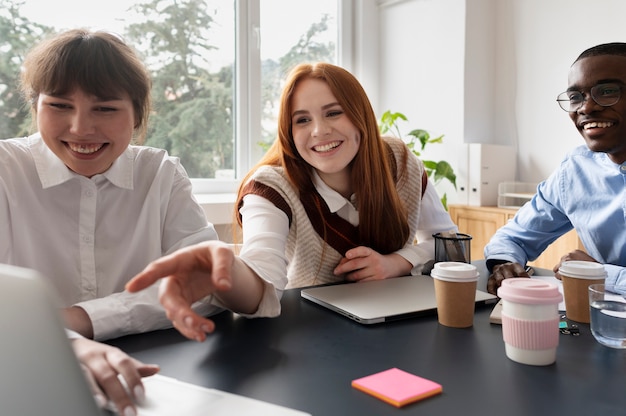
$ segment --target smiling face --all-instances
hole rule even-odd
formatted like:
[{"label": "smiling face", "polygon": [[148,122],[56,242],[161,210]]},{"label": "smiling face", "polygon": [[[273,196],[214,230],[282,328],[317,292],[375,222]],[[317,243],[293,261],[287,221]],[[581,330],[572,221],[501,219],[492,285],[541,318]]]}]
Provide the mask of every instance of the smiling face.
[{"label": "smiling face", "polygon": [[347,116],[331,91],[327,83],[321,80],[308,78],[299,82],[292,96],[292,133],[296,148],[303,159],[314,168],[325,183],[338,192],[347,197],[351,196],[352,190],[350,179],[350,166],[359,149],[361,138],[358,130]]},{"label": "smiling face", "polygon": [[129,145],[134,131],[135,119],[132,101],[127,95],[102,98],[89,95],[77,88],[71,92],[57,96],[40,94],[37,101],[36,110],[37,125],[43,140],[56,156],[60,158],[69,169],[81,175],[88,177],[105,172]]},{"label": "smiling face", "polygon": [[[569,113],[572,120],[584,139],[589,149],[595,152],[605,152],[614,163],[620,164],[626,161],[626,56],[600,55],[581,59],[574,63],[570,69],[568,81],[568,89],[582,92],[586,100],[578,111]],[[606,107],[598,105],[590,96],[590,89],[600,83],[616,83],[622,85],[621,98],[616,104]]]}]

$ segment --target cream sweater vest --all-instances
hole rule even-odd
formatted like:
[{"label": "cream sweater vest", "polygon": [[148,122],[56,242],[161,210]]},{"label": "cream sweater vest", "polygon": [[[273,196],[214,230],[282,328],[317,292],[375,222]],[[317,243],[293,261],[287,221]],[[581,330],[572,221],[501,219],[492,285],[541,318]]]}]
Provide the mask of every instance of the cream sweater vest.
[{"label": "cream sweater vest", "polygon": [[[302,287],[345,280],[342,276],[334,276],[333,271],[346,251],[339,253],[333,246],[348,249],[360,245],[353,237],[358,236],[355,228],[335,215],[334,223],[339,223],[342,229],[348,230],[353,229],[354,233],[350,234],[350,242],[343,241],[339,244],[329,244],[319,235],[307,214],[307,209],[300,198],[299,193],[290,183],[282,167],[263,166],[254,173],[247,186],[247,193],[253,193],[265,197],[286,213],[290,220],[290,227],[286,245],[286,254],[289,262],[287,274],[288,280],[287,288]],[[407,209],[410,237],[406,245],[414,244],[421,204],[423,165],[421,161],[408,151],[404,142],[399,139],[385,137],[385,141],[389,146],[395,157],[398,174],[400,181],[396,183],[397,190]],[[403,170],[400,166],[404,153],[408,152],[407,162]],[[254,182],[265,185],[265,187],[249,186]],[[330,218],[324,218],[327,225]],[[336,238],[331,236],[326,238]]]}]

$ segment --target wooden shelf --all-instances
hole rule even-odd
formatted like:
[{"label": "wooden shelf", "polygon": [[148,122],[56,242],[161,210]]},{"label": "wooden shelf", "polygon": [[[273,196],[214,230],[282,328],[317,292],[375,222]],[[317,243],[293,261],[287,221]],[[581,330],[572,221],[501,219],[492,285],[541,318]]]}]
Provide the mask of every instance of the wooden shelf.
[{"label": "wooden shelf", "polygon": [[[468,234],[472,236],[471,247],[471,259],[476,260],[484,258],[484,248],[496,231],[514,217],[518,209],[494,207],[486,207],[462,205],[449,205],[449,212],[453,222],[459,227],[459,232]],[[529,263],[529,265],[551,270],[559,262],[561,257],[572,250],[584,248],[575,231],[572,230],[555,241],[534,261]]]}]

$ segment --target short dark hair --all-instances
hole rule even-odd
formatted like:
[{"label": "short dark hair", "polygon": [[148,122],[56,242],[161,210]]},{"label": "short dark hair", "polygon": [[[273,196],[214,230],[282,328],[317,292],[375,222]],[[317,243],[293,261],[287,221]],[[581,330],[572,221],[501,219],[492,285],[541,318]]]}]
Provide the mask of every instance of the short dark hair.
[{"label": "short dark hair", "polygon": [[151,79],[147,69],[134,50],[115,34],[102,31],[91,31],[84,29],[74,29],[59,33],[43,41],[32,49],[26,57],[22,65],[21,82],[22,93],[32,111],[36,111],[36,104],[39,94],[59,94],[68,93],[77,87],[89,94],[102,98],[108,98],[118,93],[123,92],[128,94],[133,104],[135,119],[135,127],[140,143],[146,133],[149,114],[151,110]]},{"label": "short dark hair", "polygon": [[574,63],[584,58],[595,56],[607,55],[626,56],[626,43],[620,42],[614,42],[610,43],[600,44],[589,48],[582,52],[574,62]]}]

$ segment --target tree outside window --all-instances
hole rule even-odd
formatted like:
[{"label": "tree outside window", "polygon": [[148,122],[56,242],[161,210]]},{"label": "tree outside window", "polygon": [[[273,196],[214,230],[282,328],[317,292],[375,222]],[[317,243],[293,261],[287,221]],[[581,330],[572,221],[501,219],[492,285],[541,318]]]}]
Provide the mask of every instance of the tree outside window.
[{"label": "tree outside window", "polygon": [[[295,42],[281,57],[262,56],[261,69],[261,91],[262,103],[257,110],[262,113],[262,137],[248,138],[246,143],[236,143],[234,129],[236,116],[234,102],[235,80],[234,76],[235,14],[234,1],[216,0],[152,0],[132,4],[125,9],[133,20],[121,16],[115,20],[124,22],[122,35],[142,56],[152,73],[154,110],[151,116],[145,145],[164,148],[171,154],[180,158],[190,177],[215,178],[216,172],[233,171],[237,146],[259,146],[264,149],[273,141],[276,131],[276,115],[281,81],[292,66],[305,61],[336,62],[336,3],[333,13],[318,12],[318,19],[309,25],[296,28]],[[26,17],[23,11],[26,0],[0,0],[0,138],[21,137],[32,132],[29,113],[17,91],[20,64],[27,50],[47,34],[66,28],[81,26],[74,21],[79,13],[68,14],[68,24],[62,27],[53,27]],[[276,15],[280,16],[281,7],[297,2],[290,0],[265,0],[260,7],[274,7]],[[265,22],[264,30],[285,31],[283,26]],[[333,0],[327,0],[325,7],[332,9]],[[107,28],[107,22],[100,22],[99,27]],[[53,4],[59,8],[59,0]]]}]

